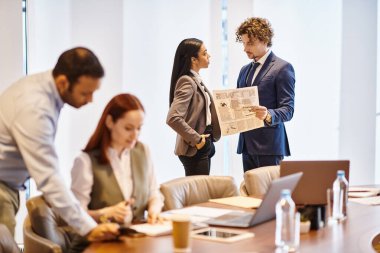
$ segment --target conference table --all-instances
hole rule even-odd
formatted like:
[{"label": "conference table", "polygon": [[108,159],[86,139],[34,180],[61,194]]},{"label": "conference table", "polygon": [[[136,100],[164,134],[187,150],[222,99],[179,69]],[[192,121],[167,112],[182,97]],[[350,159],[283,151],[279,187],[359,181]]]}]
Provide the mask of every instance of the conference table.
[{"label": "conference table", "polygon": [[[296,252],[323,252],[327,253],[334,252],[350,252],[354,253],[363,252],[376,252],[371,244],[375,237],[380,241],[380,222],[380,206],[370,206],[349,202],[348,205],[348,218],[341,223],[329,224],[318,230],[313,230],[306,234],[301,234],[300,239],[300,249]],[[216,242],[199,239],[192,239],[192,253],[242,253],[279,252],[276,248],[274,243],[275,237],[275,219],[247,229],[240,229],[246,231],[253,232],[255,237],[231,243]],[[173,252],[171,235],[166,236],[133,238],[123,237],[121,241],[113,242],[92,243],[84,252],[87,253],[120,253],[124,252],[133,253],[168,253]],[[208,202],[197,206],[226,208],[232,209],[230,206]]]}]

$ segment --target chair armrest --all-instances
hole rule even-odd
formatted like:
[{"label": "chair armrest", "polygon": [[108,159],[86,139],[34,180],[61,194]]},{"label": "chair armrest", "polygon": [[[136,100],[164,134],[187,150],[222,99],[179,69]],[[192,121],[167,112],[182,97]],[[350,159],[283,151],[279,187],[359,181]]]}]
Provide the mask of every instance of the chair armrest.
[{"label": "chair armrest", "polygon": [[13,237],[8,229],[4,224],[0,224],[0,252],[11,253],[20,253],[20,250],[17,245]]},{"label": "chair armrest", "polygon": [[62,251],[61,247],[57,244],[38,235],[32,230],[31,224],[29,218],[29,216],[27,216],[24,221],[23,227],[24,241],[24,253],[37,253],[35,252],[42,253],[62,253]]},{"label": "chair armrest", "polygon": [[248,196],[248,192],[245,184],[245,181],[243,180],[240,185],[240,187],[239,191],[241,196]]}]

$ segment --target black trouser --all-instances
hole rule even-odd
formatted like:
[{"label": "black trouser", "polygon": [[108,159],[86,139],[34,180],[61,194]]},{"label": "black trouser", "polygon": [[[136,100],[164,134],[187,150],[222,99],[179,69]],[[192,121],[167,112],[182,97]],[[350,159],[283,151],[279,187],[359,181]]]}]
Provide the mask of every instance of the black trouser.
[{"label": "black trouser", "polygon": [[186,176],[197,175],[210,175],[211,159],[215,153],[215,147],[213,142],[212,133],[212,126],[207,126],[203,134],[210,134],[210,136],[206,138],[206,142],[204,146],[199,150],[197,152],[193,157],[185,156],[179,156],[179,158],[184,167]]},{"label": "black trouser", "polygon": [[260,167],[266,166],[279,165],[281,160],[283,160],[284,156],[280,155],[254,155],[244,154],[243,152],[242,157],[244,172],[253,169]]}]

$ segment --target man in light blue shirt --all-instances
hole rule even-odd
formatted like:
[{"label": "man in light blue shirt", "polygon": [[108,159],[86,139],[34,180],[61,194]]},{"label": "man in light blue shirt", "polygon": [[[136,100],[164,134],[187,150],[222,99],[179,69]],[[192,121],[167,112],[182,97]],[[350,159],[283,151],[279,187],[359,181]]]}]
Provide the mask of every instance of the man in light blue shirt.
[{"label": "man in light blue shirt", "polygon": [[38,189],[42,192],[45,199],[56,210],[58,214],[82,236],[86,236],[91,241],[113,239],[118,233],[118,224],[106,224],[98,225],[82,208],[71,192],[65,185],[60,175],[58,161],[54,143],[58,120],[60,111],[65,103],[78,108],[92,101],[93,94],[100,86],[101,79],[104,75],[104,71],[97,57],[89,49],[78,47],[66,51],[60,56],[56,65],[53,70],[35,74],[23,78],[13,84],[0,95],[0,222],[6,225],[14,235],[15,217],[19,207],[19,190],[23,190],[25,181],[30,177],[34,178]]}]

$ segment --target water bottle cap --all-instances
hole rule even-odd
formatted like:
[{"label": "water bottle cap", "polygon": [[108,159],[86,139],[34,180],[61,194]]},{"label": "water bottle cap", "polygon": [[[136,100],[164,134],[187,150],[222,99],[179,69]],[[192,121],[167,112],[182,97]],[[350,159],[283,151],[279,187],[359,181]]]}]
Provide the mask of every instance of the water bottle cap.
[{"label": "water bottle cap", "polygon": [[337,173],[338,176],[345,176],[345,171],[343,170],[338,170]]},{"label": "water bottle cap", "polygon": [[281,195],[284,196],[290,196],[291,195],[291,191],[288,189],[284,189],[281,191]]}]

